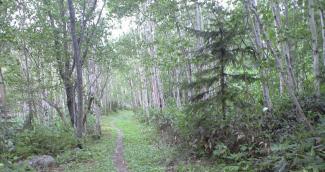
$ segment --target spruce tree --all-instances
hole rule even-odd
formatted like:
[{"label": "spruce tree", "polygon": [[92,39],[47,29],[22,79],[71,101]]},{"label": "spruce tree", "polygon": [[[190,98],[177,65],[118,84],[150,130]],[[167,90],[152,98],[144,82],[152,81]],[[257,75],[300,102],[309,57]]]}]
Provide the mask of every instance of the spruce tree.
[{"label": "spruce tree", "polygon": [[188,85],[189,89],[193,89],[196,90],[196,94],[191,98],[191,104],[189,107],[189,111],[196,113],[210,111],[208,113],[222,117],[222,119],[226,119],[230,106],[236,104],[243,104],[238,97],[239,93],[242,89],[238,88],[238,83],[242,83],[255,80],[256,79],[254,75],[242,70],[242,63],[239,63],[242,56],[248,53],[252,53],[251,48],[247,46],[245,47],[242,43],[236,44],[233,42],[238,41],[239,30],[235,27],[232,28],[221,22],[215,22],[216,29],[212,31],[193,31],[198,35],[204,38],[205,42],[204,46],[199,49],[193,59],[195,62],[198,68],[195,74],[195,81]]}]

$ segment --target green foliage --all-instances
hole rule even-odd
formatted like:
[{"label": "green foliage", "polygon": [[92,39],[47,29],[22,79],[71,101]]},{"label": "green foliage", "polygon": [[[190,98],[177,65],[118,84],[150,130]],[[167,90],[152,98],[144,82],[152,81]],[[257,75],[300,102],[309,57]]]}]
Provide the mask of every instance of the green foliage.
[{"label": "green foliage", "polygon": [[138,10],[141,0],[127,0],[121,1],[117,0],[114,0],[107,2],[109,4],[108,8],[109,14],[114,16],[117,17],[122,17],[127,16],[134,13],[137,9]]},{"label": "green foliage", "polygon": [[74,131],[71,129],[58,129],[50,128],[42,126],[37,126],[32,130],[27,130],[23,132],[18,134],[16,138],[16,152],[19,157],[24,157],[35,154],[49,154],[53,155],[64,152],[63,151],[77,146],[77,141],[74,135]]},{"label": "green foliage", "polygon": [[278,169],[283,168],[292,171],[304,170],[309,171],[309,170],[316,171],[321,171],[325,170],[324,161],[324,149],[325,151],[324,142],[324,124],[320,124],[316,129],[316,132],[307,132],[302,128],[298,129],[295,133],[288,137],[283,138],[283,141],[277,143],[273,143],[270,148],[270,154],[262,159],[259,160],[257,164],[258,169]]},{"label": "green foliage", "polygon": [[66,150],[71,148],[76,147],[77,143],[73,130],[68,128],[53,128],[39,125],[34,127],[34,129],[26,130],[18,132],[13,139],[13,143],[15,147],[14,151],[9,152],[1,154],[3,159],[13,160],[17,160],[26,158],[32,155],[42,155],[46,154],[51,155],[56,155]]},{"label": "green foliage", "polygon": [[164,141],[171,143],[177,143],[181,142],[181,135],[185,136],[186,135],[188,134],[187,128],[185,127],[186,121],[186,115],[177,107],[175,102],[171,100],[168,100],[167,103],[168,104],[166,108],[165,108],[161,111],[157,109],[153,108],[149,109],[149,114],[146,115],[146,112],[140,109],[135,110],[136,117],[142,122],[156,126],[162,136],[163,138],[164,136]]}]

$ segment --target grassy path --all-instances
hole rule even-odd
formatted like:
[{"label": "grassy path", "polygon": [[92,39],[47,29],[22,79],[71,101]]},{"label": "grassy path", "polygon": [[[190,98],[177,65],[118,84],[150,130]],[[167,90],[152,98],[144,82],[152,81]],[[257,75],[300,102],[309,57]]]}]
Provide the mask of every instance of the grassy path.
[{"label": "grassy path", "polygon": [[123,132],[119,129],[115,127],[117,131],[117,136],[115,152],[113,156],[113,159],[115,167],[118,172],[128,172],[128,168],[126,162],[124,158],[124,151],[123,136]]},{"label": "grassy path", "polygon": [[117,149],[116,144],[122,144],[118,139],[119,134],[122,134],[123,138],[123,157],[122,161],[126,161],[128,171],[133,172],[162,172],[166,170],[166,166],[172,154],[172,149],[164,145],[158,145],[156,141],[157,137],[153,128],[139,123],[134,117],[133,113],[128,111],[122,111],[110,116],[104,116],[102,122],[102,130],[103,134],[101,139],[96,141],[87,142],[83,150],[67,152],[60,157],[66,161],[66,159],[74,156],[78,158],[78,162],[72,162],[64,165],[64,171],[83,172],[115,172],[117,170],[114,164],[114,155]]},{"label": "grassy path", "polygon": [[171,148],[167,147],[163,145],[158,145],[155,140],[157,137],[154,129],[139,123],[134,117],[132,112],[124,111],[115,116],[113,116],[112,121],[123,133],[124,137],[124,158],[127,163],[129,171],[134,172],[154,172],[165,171],[165,169],[171,154]]}]

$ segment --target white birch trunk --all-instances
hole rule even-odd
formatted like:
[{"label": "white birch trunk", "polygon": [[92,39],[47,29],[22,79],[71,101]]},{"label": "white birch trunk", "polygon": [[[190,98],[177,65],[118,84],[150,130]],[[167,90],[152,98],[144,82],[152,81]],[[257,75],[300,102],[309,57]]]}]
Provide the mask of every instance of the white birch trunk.
[{"label": "white birch trunk", "polygon": [[5,117],[6,119],[7,115],[6,102],[5,98],[6,94],[4,80],[1,66],[0,69],[0,117]]},{"label": "white birch trunk", "polygon": [[99,81],[98,83],[99,75],[97,69],[98,68],[93,58],[89,58],[88,63],[88,69],[89,93],[89,99],[93,99],[91,103],[90,101],[90,107],[89,107],[92,112],[94,112],[96,120],[95,121],[95,135],[100,136],[101,134],[101,124],[100,126],[101,114],[100,105],[97,104],[101,102],[96,98],[100,97],[96,95],[100,92],[98,88],[99,88]]},{"label": "white birch trunk", "polygon": [[281,15],[280,8],[278,3],[273,2],[272,5],[272,11],[274,16],[274,20],[276,33],[277,39],[280,47],[278,48],[281,50],[282,58],[283,59],[285,60],[286,64],[287,78],[292,86],[292,90],[293,88],[295,91],[296,85],[296,83],[295,78],[293,72],[293,68],[291,62],[291,56],[289,47],[288,42],[287,40],[281,41],[280,35],[282,26],[281,21]]},{"label": "white birch trunk", "polygon": [[141,86],[142,94],[143,110],[144,108],[146,115],[148,121],[149,118],[149,106],[148,93],[147,89],[148,91],[147,83],[145,75],[145,72],[140,66],[139,71]]},{"label": "white birch trunk", "polygon": [[314,13],[314,1],[312,0],[308,0],[308,4],[309,24],[312,40],[312,50],[313,62],[313,66],[315,81],[314,85],[315,89],[315,94],[318,99],[320,96],[320,81],[319,60],[319,56],[317,34],[315,18]]},{"label": "white birch trunk", "polygon": [[[158,66],[157,49],[156,45],[154,44],[155,38],[155,29],[156,25],[150,15],[149,14],[149,18],[145,24],[144,30],[145,32],[145,37],[146,41],[149,45],[148,51],[153,61],[152,72],[152,93],[153,103],[157,109],[158,108],[163,109],[165,105],[164,99],[164,95],[163,86],[160,76],[160,70]],[[153,2],[154,4],[154,0],[147,0],[146,4],[145,5],[145,12],[147,12],[146,10]]]},{"label": "white birch trunk", "polygon": [[322,43],[323,51],[323,64],[325,68],[325,25],[324,20],[325,16],[324,11],[323,9],[320,9],[319,13],[320,13],[321,29],[322,33],[323,45]]},{"label": "white birch trunk", "polygon": [[[255,17],[253,17],[253,23],[252,21],[254,37],[255,38],[256,50],[258,54],[262,61],[266,59],[264,49],[265,48],[261,38],[261,33],[258,22],[255,15]],[[272,102],[270,97],[269,88],[267,80],[267,69],[262,68],[261,70],[260,68],[260,74],[262,78],[262,88],[263,94],[264,106],[268,107],[271,111],[272,107]],[[254,9],[255,8],[257,7],[256,0],[254,3],[254,1],[248,3],[248,6],[253,5]],[[249,9],[248,7],[248,11],[249,13]]]},{"label": "white birch trunk", "polygon": [[[180,72],[177,66],[175,70],[176,87],[175,93],[176,95],[175,94],[176,98],[176,103],[177,107],[179,107],[183,104],[181,104],[180,89],[180,82],[179,78],[180,76]],[[179,58],[178,60],[178,65],[179,63]]]}]

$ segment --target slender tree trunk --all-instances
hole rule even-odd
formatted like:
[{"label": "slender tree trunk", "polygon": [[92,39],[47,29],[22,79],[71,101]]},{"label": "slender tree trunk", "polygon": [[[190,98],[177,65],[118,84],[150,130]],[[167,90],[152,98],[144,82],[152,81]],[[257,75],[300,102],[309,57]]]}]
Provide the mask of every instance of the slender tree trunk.
[{"label": "slender tree trunk", "polygon": [[274,17],[274,21],[277,35],[277,39],[280,46],[282,56],[286,63],[287,77],[287,78],[293,87],[291,88],[295,90],[297,84],[296,83],[295,77],[293,73],[293,68],[291,62],[291,56],[288,41],[287,39],[283,41],[279,41],[281,40],[280,36],[282,28],[280,7],[278,3],[272,3],[272,10]]},{"label": "slender tree trunk", "polygon": [[[196,0],[195,5],[195,22],[196,20],[195,25],[196,23],[195,28],[195,29],[199,31],[202,31],[203,29],[202,15],[201,8],[199,2],[199,0]],[[202,47],[203,45],[203,38],[201,36],[197,36],[196,48],[198,49]]]},{"label": "slender tree trunk", "polygon": [[69,11],[70,17],[70,25],[72,41],[73,50],[74,58],[76,64],[77,80],[76,86],[77,88],[77,96],[78,100],[77,113],[77,122],[76,120],[77,125],[76,134],[78,138],[81,138],[84,131],[83,120],[83,93],[83,83],[82,64],[82,60],[80,54],[80,48],[76,32],[76,22],[75,11],[72,0],[67,0],[68,4]]},{"label": "slender tree trunk", "polygon": [[149,106],[148,93],[147,89],[148,91],[147,83],[145,75],[144,70],[141,69],[143,68],[139,68],[139,72],[141,84],[142,93],[143,101],[143,108],[145,111],[147,118],[148,121],[149,119]]},{"label": "slender tree trunk", "polygon": [[320,14],[321,27],[323,43],[322,46],[323,44],[323,64],[325,68],[325,25],[324,20],[325,16],[323,8],[322,10],[321,8],[319,12]]},{"label": "slender tree trunk", "polygon": [[[264,49],[265,48],[262,42],[261,35],[261,33],[258,22],[257,21],[256,16],[252,18],[254,22],[252,22],[253,27],[252,27],[255,39],[256,49],[256,51],[261,61],[267,60],[266,59]],[[262,80],[262,86],[263,94],[264,106],[268,107],[271,111],[272,107],[272,102],[270,96],[269,87],[267,77],[267,72],[268,70],[262,67],[261,66],[260,73]],[[247,7],[246,6],[249,15],[249,6],[252,5],[253,5],[255,9],[257,6],[256,2],[248,2]],[[250,1],[252,0],[248,0]]]},{"label": "slender tree trunk", "polygon": [[135,108],[137,107],[137,101],[136,88],[135,90],[134,85],[132,79],[129,79],[129,82],[128,80],[130,88],[132,97],[132,107]]},{"label": "slender tree trunk", "polygon": [[[100,122],[101,118],[100,101],[97,97],[101,97],[101,95],[99,96],[95,96],[97,95],[95,94],[100,92],[100,90],[98,90],[98,83],[99,76],[97,76],[98,70],[97,71],[98,68],[94,60],[95,59],[90,58],[88,61],[88,70],[89,92],[89,110],[94,112],[96,120],[95,121],[95,135],[97,135],[99,137],[101,134],[101,127]],[[85,125],[85,124],[86,123],[82,124]]]},{"label": "slender tree trunk", "polygon": [[102,132],[101,131],[101,111],[100,107],[102,107],[95,102],[94,110],[95,114],[95,119],[96,117],[95,124],[95,135],[100,136],[101,136]]},{"label": "slender tree trunk", "polygon": [[[60,10],[60,26],[62,30],[63,36],[62,38],[63,42],[63,46],[64,47],[60,46],[60,37],[59,32],[55,25],[54,19],[49,9],[48,14],[50,19],[51,27],[53,28],[54,32],[54,38],[55,36],[54,44],[55,48],[56,58],[58,65],[58,69],[65,88],[66,97],[66,101],[70,118],[71,124],[73,127],[77,127],[75,125],[75,94],[74,83],[72,80],[72,72],[73,70],[70,64],[70,59],[68,53],[67,34],[65,17],[65,13],[64,0],[61,0],[59,4]],[[47,0],[43,2],[47,3]]]},{"label": "slender tree trunk", "polygon": [[[176,98],[176,103],[177,107],[180,107],[182,103],[181,104],[180,89],[180,83],[181,85],[180,81],[179,76],[180,78],[180,72],[177,66],[175,70],[176,87],[175,93],[176,95],[175,94]],[[178,62],[179,65],[179,59],[177,60]]]},{"label": "slender tree trunk", "polygon": [[25,128],[28,128],[32,126],[33,116],[35,112],[33,108],[33,91],[31,85],[31,81],[29,69],[28,56],[27,48],[25,44],[25,42],[23,46],[24,58],[24,66],[23,68],[25,73],[26,79],[26,85],[28,93],[27,92],[28,99],[27,97],[28,112],[24,125]]},{"label": "slender tree trunk", "polygon": [[75,94],[74,83],[73,85],[72,81],[63,81],[64,83],[66,95],[66,99],[67,103],[68,111],[70,115],[70,119],[72,126],[76,127],[75,118],[76,114],[75,113],[76,108],[75,105]]},{"label": "slender tree trunk", "polygon": [[163,85],[160,75],[160,71],[157,67],[157,75],[156,73],[157,81],[158,90],[159,98],[159,108],[162,110],[165,106],[164,94]]},{"label": "slender tree trunk", "polygon": [[[165,104],[163,86],[160,76],[160,70],[158,66],[157,49],[156,45],[154,44],[155,38],[156,23],[155,23],[150,17],[146,23],[145,30],[145,36],[146,40],[149,45],[148,50],[149,54],[153,60],[152,73],[152,96],[154,105],[161,110],[164,108]],[[146,4],[146,7],[149,7],[155,1],[151,0],[147,0]]]},{"label": "slender tree trunk", "polygon": [[313,62],[313,66],[315,81],[315,86],[314,84],[315,90],[315,94],[318,99],[320,96],[320,77],[319,62],[319,58],[318,43],[317,36],[318,38],[316,27],[316,25],[314,13],[314,1],[312,0],[308,0],[308,8],[309,20],[309,24],[312,40],[312,50]]},{"label": "slender tree trunk", "polygon": [[2,70],[1,66],[0,68],[0,117],[5,117],[6,119],[7,115],[6,102],[5,96],[6,98],[6,91],[4,81]]}]

